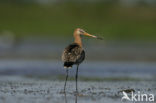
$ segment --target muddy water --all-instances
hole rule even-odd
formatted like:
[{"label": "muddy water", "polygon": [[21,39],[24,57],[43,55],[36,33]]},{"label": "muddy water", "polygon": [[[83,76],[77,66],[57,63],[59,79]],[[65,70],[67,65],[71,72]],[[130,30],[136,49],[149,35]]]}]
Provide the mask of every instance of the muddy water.
[{"label": "muddy water", "polygon": [[67,86],[66,95],[62,92],[64,82],[62,81],[58,81],[38,80],[30,78],[26,78],[18,76],[1,76],[0,81],[0,103],[75,103],[75,100],[77,100],[77,103],[121,103],[122,92],[120,91],[125,90],[132,90],[136,92],[139,91],[142,93],[147,93],[151,94],[152,93],[156,95],[156,82],[154,81],[119,81],[113,82],[113,81],[93,82],[87,82],[79,81],[79,95],[75,95],[74,90],[75,92],[75,82],[73,81],[68,82]]},{"label": "muddy water", "polygon": [[[10,60],[4,59],[6,60],[0,60],[0,103],[121,103],[122,91],[126,89],[129,93],[132,91],[144,93],[151,94],[151,93],[156,95],[156,81],[155,83],[156,77],[156,63],[148,62],[106,62],[102,61],[100,62],[86,61],[80,66],[79,71],[79,77],[97,78],[111,78],[109,79],[102,79],[102,81],[97,81],[96,79],[92,80],[83,80],[79,79],[78,87],[79,89],[79,95],[75,95],[75,81],[68,81],[66,95],[62,92],[64,83],[65,71],[62,67],[62,63],[58,61],[44,60],[26,60],[18,59]],[[75,76],[75,69],[70,69],[70,76]],[[43,76],[48,75],[52,76],[50,79],[44,78],[37,78],[42,75]],[[59,76],[61,75],[64,79],[53,78],[53,76]],[[128,77],[133,79],[122,79]],[[110,79],[112,78],[121,78],[119,79]],[[36,76],[36,78],[32,78],[32,76]],[[128,101],[125,103],[129,103]],[[140,102],[143,103],[145,102]]]}]

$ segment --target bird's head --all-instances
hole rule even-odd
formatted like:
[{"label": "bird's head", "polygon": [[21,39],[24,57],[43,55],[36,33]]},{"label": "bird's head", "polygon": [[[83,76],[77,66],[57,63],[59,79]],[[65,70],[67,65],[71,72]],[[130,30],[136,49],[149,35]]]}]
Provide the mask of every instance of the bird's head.
[{"label": "bird's head", "polygon": [[74,33],[74,35],[82,35],[92,37],[97,39],[101,39],[102,41],[103,38],[95,36],[96,35],[92,35],[84,31],[83,29],[77,28]]}]

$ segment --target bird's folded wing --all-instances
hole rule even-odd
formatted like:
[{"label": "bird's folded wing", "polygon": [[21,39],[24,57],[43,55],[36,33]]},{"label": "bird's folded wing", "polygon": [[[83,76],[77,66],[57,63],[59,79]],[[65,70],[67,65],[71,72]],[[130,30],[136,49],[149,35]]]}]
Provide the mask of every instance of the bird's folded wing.
[{"label": "bird's folded wing", "polygon": [[81,56],[81,54],[83,50],[78,44],[74,43],[66,47],[64,51],[62,56],[62,60],[65,62],[76,62]]}]

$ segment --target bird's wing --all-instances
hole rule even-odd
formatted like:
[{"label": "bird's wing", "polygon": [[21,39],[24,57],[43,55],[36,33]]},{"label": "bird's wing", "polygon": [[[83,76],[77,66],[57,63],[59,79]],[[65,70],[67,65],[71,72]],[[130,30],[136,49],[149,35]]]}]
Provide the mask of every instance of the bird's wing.
[{"label": "bird's wing", "polygon": [[81,56],[81,54],[83,50],[78,44],[74,43],[66,47],[64,51],[62,56],[62,60],[65,62],[76,62]]}]

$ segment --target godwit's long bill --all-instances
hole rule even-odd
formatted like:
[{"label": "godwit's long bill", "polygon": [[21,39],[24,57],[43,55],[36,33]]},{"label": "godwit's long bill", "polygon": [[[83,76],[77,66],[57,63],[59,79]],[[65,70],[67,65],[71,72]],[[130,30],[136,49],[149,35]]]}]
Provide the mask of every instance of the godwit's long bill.
[{"label": "godwit's long bill", "polygon": [[74,32],[74,43],[71,44],[66,47],[63,52],[62,56],[62,60],[64,63],[64,68],[66,68],[66,78],[64,86],[64,91],[65,93],[67,78],[68,80],[68,69],[72,67],[73,65],[77,65],[76,73],[75,77],[76,81],[76,93],[78,93],[77,85],[78,73],[79,64],[82,63],[85,58],[85,52],[83,48],[81,38],[80,36],[83,35],[91,37],[98,39],[103,39],[96,36],[90,34],[84,31],[83,29],[77,28]]}]

